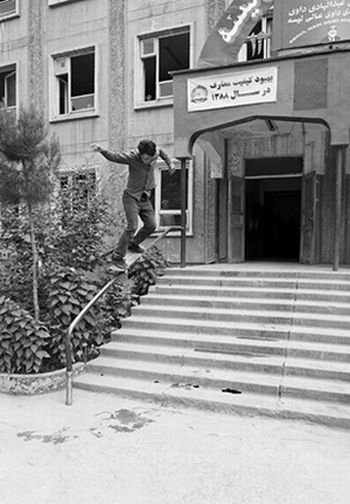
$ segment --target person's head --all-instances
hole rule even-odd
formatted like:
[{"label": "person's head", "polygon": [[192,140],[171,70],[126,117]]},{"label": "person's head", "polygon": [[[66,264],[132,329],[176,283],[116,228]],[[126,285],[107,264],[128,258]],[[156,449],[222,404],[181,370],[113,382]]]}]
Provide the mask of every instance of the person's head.
[{"label": "person's head", "polygon": [[140,154],[142,160],[145,164],[150,165],[156,160],[157,156],[157,149],[156,145],[152,140],[144,139],[139,142],[138,147],[137,147]]},{"label": "person's head", "polygon": [[331,25],[329,28],[328,32],[328,36],[331,38],[332,38],[336,37],[338,32],[337,31],[337,26],[335,25]]}]

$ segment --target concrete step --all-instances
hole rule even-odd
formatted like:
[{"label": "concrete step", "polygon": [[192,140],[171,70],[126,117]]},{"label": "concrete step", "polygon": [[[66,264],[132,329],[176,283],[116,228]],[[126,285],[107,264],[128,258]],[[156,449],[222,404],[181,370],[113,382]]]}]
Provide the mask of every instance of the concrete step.
[{"label": "concrete step", "polygon": [[216,276],[206,275],[202,276],[196,275],[170,275],[167,273],[162,277],[158,278],[157,283],[159,285],[165,284],[172,285],[192,285],[196,286],[200,285],[222,287],[232,287],[239,286],[246,287],[279,288],[312,289],[328,291],[327,290],[345,291],[349,292],[350,288],[350,281],[346,280],[322,279],[310,279],[300,278],[296,280],[292,278],[280,277],[282,278],[266,276],[262,277],[226,276]]},{"label": "concrete step", "polygon": [[93,373],[129,377],[133,379],[144,379],[167,383],[173,387],[180,387],[184,385],[189,385],[194,388],[207,387],[223,390],[228,389],[241,393],[249,392],[261,394],[269,394],[279,397],[287,396],[317,400],[350,404],[350,383],[339,380],[328,380],[276,374],[267,374],[248,372],[243,373],[233,369],[224,369],[200,367],[186,365],[168,364],[107,357],[102,356],[88,363],[88,370]]},{"label": "concrete step", "polygon": [[291,397],[281,399],[275,396],[250,393],[238,394],[229,393],[213,388],[195,388],[190,386],[172,387],[167,383],[156,383],[151,379],[145,380],[125,378],[118,376],[97,375],[92,373],[79,376],[74,379],[74,387],[97,392],[99,391],[113,393],[123,397],[130,397],[142,400],[155,402],[164,406],[191,407],[246,416],[265,416],[273,418],[283,418],[299,420],[346,429],[350,429],[350,406],[342,404],[298,399]]},{"label": "concrete step", "polygon": [[242,414],[264,414],[274,417],[298,418],[350,428],[350,271],[334,272],[325,268],[308,268],[270,267],[258,268],[235,266],[224,268],[220,265],[212,267],[169,268],[138,306],[133,308],[131,317],[123,320],[122,328],[112,332],[112,341],[102,347],[100,357],[88,363],[89,374],[74,378],[74,386],[94,390],[110,391],[122,395],[156,401],[162,404],[187,405]]},{"label": "concrete step", "polygon": [[288,336],[283,340],[279,340],[267,339],[263,337],[257,338],[228,336],[219,336],[215,335],[172,331],[167,332],[160,329],[149,330],[139,327],[138,329],[129,327],[113,332],[112,337],[114,341],[128,342],[132,341],[138,344],[149,345],[182,346],[186,346],[190,348],[195,348],[197,352],[218,353],[226,352],[232,354],[250,357],[256,357],[278,355],[310,360],[335,361],[346,364],[350,362],[350,348],[344,345],[340,345],[288,340]]},{"label": "concrete step", "polygon": [[332,290],[300,289],[290,288],[246,287],[242,286],[232,287],[223,287],[219,288],[208,285],[196,286],[191,285],[161,284],[157,283],[156,285],[151,287],[149,293],[160,295],[207,296],[213,298],[221,297],[232,298],[267,299],[293,300],[304,301],[315,301],[324,302],[329,304],[333,302],[338,303],[346,303],[350,302],[350,292]]},{"label": "concrete step", "polygon": [[209,367],[266,373],[291,375],[327,379],[345,380],[350,382],[350,363],[336,362],[295,358],[284,355],[259,355],[253,356],[237,355],[232,351],[216,349],[212,351],[208,351],[186,346],[174,346],[143,344],[134,343],[131,338],[130,342],[120,342],[113,341],[100,348],[101,355],[105,357],[115,357],[121,359],[139,360],[181,365],[185,364],[200,367]]},{"label": "concrete step", "polygon": [[333,332],[327,329],[294,327],[292,332],[289,325],[264,325],[251,323],[205,322],[196,320],[166,319],[162,317],[156,317],[152,318],[139,316],[124,320],[122,329],[112,332],[112,337],[123,338],[123,334],[144,338],[145,336],[158,339],[163,337],[172,339],[176,342],[176,336],[190,342],[204,339],[208,340],[214,338],[216,342],[220,341],[227,344],[232,342],[245,344],[249,341],[252,346],[256,342],[265,343],[269,342],[269,348],[271,348],[271,342],[289,341],[291,346],[305,348],[313,352],[318,348],[321,354],[316,354],[320,358],[325,358],[336,352],[336,356],[340,353],[344,354],[344,360],[348,360],[349,350],[349,332],[338,330]]},{"label": "concrete step", "polygon": [[155,305],[164,306],[168,305],[175,306],[187,306],[203,308],[210,308],[232,310],[232,309],[251,310],[261,310],[293,312],[297,317],[299,313],[328,314],[341,315],[350,316],[349,303],[341,302],[317,301],[313,300],[307,301],[296,299],[284,299],[276,298],[272,300],[264,298],[256,299],[246,298],[242,296],[238,299],[234,299],[223,296],[212,297],[207,295],[181,294],[168,294],[161,292],[152,292],[149,295],[143,298],[141,302],[142,306],[147,305]]},{"label": "concrete step", "polygon": [[295,314],[291,311],[266,311],[261,309],[251,310],[236,308],[228,310],[220,308],[214,308],[198,306],[194,307],[190,306],[151,305],[146,303],[142,304],[137,307],[134,307],[132,313],[134,318],[139,315],[152,318],[157,317],[186,319],[187,318],[193,320],[240,322],[248,321],[261,324],[289,324],[290,326],[319,327],[323,327],[335,330],[336,329],[350,330],[350,314],[348,315],[303,312]]},{"label": "concrete step", "polygon": [[298,267],[298,269],[285,267],[281,268],[275,265],[269,269],[268,265],[264,268],[260,266],[259,268],[249,267],[245,267],[242,265],[236,264],[229,267],[218,265],[214,265],[186,266],[186,268],[172,267],[166,270],[166,276],[183,276],[181,277],[194,276],[231,277],[252,278],[284,278],[296,280],[300,279],[305,280],[313,279],[320,280],[332,280],[335,284],[339,281],[346,281],[350,282],[350,269],[348,268],[341,271],[333,271],[330,267],[312,268],[308,266],[304,268]]}]

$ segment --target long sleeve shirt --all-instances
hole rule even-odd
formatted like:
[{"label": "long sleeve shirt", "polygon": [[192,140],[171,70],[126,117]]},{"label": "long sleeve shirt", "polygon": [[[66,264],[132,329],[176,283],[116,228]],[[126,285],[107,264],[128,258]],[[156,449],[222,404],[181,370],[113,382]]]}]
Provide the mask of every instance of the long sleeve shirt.
[{"label": "long sleeve shirt", "polygon": [[[154,163],[148,165],[144,163],[138,150],[133,150],[126,152],[114,152],[101,148],[100,152],[107,160],[121,164],[125,164],[129,166],[129,174],[125,191],[137,200],[140,200],[143,193],[150,195],[151,190],[155,187],[154,170]],[[164,160],[170,170],[172,166],[170,158],[162,149],[157,149],[157,155]]]}]

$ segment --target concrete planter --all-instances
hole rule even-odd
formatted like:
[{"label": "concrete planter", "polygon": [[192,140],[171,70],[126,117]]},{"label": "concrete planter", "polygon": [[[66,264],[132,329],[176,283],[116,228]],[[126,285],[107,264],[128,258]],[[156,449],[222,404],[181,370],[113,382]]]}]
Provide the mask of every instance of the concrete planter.
[{"label": "concrete planter", "polygon": [[[57,390],[64,388],[66,379],[65,372],[65,368],[60,370],[45,373],[31,374],[12,374],[0,373],[0,392],[12,394],[21,394],[26,395],[39,394]],[[73,367],[73,376],[81,374],[85,372],[86,367],[86,363],[76,363]]]}]

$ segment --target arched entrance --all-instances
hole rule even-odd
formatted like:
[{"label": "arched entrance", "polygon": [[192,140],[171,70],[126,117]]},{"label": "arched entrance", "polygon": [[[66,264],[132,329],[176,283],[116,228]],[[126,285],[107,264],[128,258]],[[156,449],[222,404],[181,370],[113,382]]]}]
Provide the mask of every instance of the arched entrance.
[{"label": "arched entrance", "polygon": [[319,180],[325,170],[326,156],[329,140],[328,128],[324,123],[300,122],[282,118],[254,118],[206,132],[197,132],[192,138],[192,152],[196,147],[196,143],[206,151],[212,173],[212,177],[216,179],[216,209],[215,213],[216,245],[216,258],[217,262],[268,261],[314,263],[318,261],[316,246],[319,235],[320,214],[318,205],[319,197]]}]

